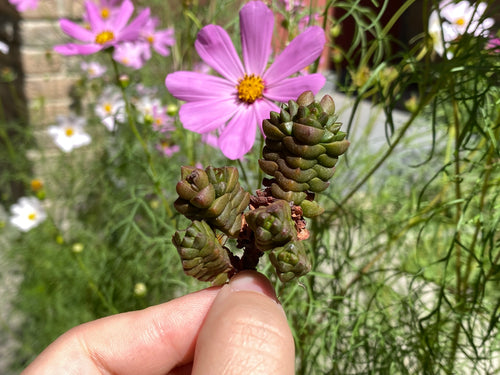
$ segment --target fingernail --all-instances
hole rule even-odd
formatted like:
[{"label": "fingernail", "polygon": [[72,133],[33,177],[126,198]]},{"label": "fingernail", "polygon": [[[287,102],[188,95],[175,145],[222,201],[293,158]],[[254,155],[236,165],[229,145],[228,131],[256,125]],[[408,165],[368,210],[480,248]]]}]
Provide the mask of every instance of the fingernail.
[{"label": "fingernail", "polygon": [[279,303],[273,287],[268,279],[263,275],[255,271],[242,271],[236,275],[230,280],[229,285],[232,291],[247,291],[256,292],[267,296]]}]

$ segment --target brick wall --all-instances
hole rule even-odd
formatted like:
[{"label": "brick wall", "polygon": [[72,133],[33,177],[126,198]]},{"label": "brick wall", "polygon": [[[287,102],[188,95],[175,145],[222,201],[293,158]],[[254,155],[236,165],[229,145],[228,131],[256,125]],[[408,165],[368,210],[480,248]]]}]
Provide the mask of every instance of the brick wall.
[{"label": "brick wall", "polygon": [[68,41],[67,37],[61,32],[58,21],[61,18],[78,19],[83,13],[83,0],[40,0],[37,10],[23,12],[20,24],[22,45],[21,50],[22,63],[25,75],[25,94],[27,98],[31,124],[36,127],[40,124],[47,124],[52,122],[57,114],[68,113],[70,101],[69,91],[76,78],[75,69],[77,58],[62,56],[52,51],[52,46]]}]

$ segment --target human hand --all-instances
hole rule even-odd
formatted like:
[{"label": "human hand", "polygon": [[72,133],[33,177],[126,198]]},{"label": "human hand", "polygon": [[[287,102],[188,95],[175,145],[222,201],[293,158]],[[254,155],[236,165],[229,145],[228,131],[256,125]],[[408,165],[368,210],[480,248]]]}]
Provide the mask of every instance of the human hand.
[{"label": "human hand", "polygon": [[282,375],[294,373],[294,341],[283,310],[270,283],[264,276],[253,271],[245,271],[238,274],[225,286],[205,289],[147,309],[115,315],[80,325],[65,333],[43,351],[25,370],[22,375],[94,374],[141,375],[166,374],[174,375],[191,374],[215,375],[228,374],[265,374]]}]

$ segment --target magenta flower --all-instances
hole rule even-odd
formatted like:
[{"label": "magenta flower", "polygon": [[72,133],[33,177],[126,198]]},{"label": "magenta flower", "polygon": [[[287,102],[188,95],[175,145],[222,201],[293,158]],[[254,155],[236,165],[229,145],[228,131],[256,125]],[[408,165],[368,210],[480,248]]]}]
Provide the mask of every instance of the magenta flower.
[{"label": "magenta flower", "polygon": [[[170,53],[169,47],[173,46],[175,44],[174,31],[172,28],[157,30],[156,29],[159,23],[159,19],[155,17],[151,17],[148,21],[144,26],[141,32],[141,35],[148,44],[158,53],[163,56],[168,56]],[[149,52],[149,55],[146,55],[146,59],[150,59],[151,55]]]},{"label": "magenta flower", "polygon": [[116,46],[113,52],[113,59],[123,65],[132,68],[136,70],[140,69],[145,63],[144,54],[149,50],[149,46],[145,43],[124,42],[117,45]]},{"label": "magenta flower", "polygon": [[124,0],[116,13],[105,18],[102,17],[99,7],[91,1],[85,1],[86,14],[86,18],[90,24],[88,29],[77,24],[67,19],[60,19],[61,30],[69,36],[84,43],[82,44],[70,43],[62,45],[58,45],[54,47],[55,51],[64,55],[85,55],[92,54],[125,41],[134,41],[138,39],[141,29],[148,20],[150,12],[149,8],[144,9],[131,23],[127,24],[134,11],[134,7],[131,0]]},{"label": "magenta flower", "polygon": [[15,6],[18,12],[23,12],[29,9],[33,10],[37,8],[39,0],[9,0],[10,3]]},{"label": "magenta flower", "polygon": [[166,87],[176,98],[187,102],[182,105],[179,113],[181,122],[186,129],[202,134],[217,130],[219,134],[218,145],[226,157],[234,160],[240,158],[251,149],[254,143],[257,125],[261,126],[262,121],[269,116],[270,111],[280,111],[274,101],[283,102],[297,98],[302,92],[310,90],[316,93],[324,85],[325,79],[321,74],[316,74],[287,78],[310,64],[320,56],[325,43],[324,31],[319,27],[311,27],[295,38],[275,60],[268,69],[267,65],[271,52],[271,42],[274,20],[271,10],[261,1],[253,1],[246,4],[240,11],[240,23],[243,65],[226,31],[218,25],[208,25],[199,32],[195,43],[195,47],[202,60],[223,77],[219,77],[200,73],[184,71],[174,72],[166,77]]}]

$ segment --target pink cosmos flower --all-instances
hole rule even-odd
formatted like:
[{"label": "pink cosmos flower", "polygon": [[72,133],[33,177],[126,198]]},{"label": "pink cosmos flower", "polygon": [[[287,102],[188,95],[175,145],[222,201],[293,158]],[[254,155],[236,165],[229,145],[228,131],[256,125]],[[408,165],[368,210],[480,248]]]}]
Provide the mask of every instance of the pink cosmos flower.
[{"label": "pink cosmos flower", "polygon": [[[102,19],[105,20],[115,16],[120,10],[120,6],[121,0],[101,0],[96,4]],[[85,14],[84,17],[84,21],[88,21]]]},{"label": "pink cosmos flower", "polygon": [[167,157],[171,157],[174,153],[176,153],[180,151],[180,146],[176,145],[172,145],[168,139],[164,139],[166,140],[161,141],[156,147],[158,151],[160,151],[163,155]]},{"label": "pink cosmos flower", "polygon": [[175,97],[186,102],[181,108],[179,113],[181,122],[185,128],[202,134],[215,130],[219,132],[218,146],[226,157],[234,160],[239,158],[250,150],[254,144],[257,125],[261,126],[262,121],[269,116],[270,111],[280,111],[274,101],[283,102],[297,98],[302,92],[310,90],[316,93],[324,84],[325,78],[320,74],[287,78],[313,62],[322,53],[325,42],[324,31],[319,27],[311,27],[295,38],[275,60],[268,69],[267,65],[271,52],[271,42],[274,20],[272,11],[261,1],[253,1],[246,4],[240,11],[240,22],[243,65],[226,31],[218,25],[208,25],[199,32],[195,47],[202,60],[223,77],[218,77],[200,73],[184,71],[175,72],[166,76],[166,86]]},{"label": "pink cosmos flower", "polygon": [[171,131],[175,130],[174,122],[174,118],[168,115],[165,107],[154,105],[151,116],[153,129],[161,133],[171,132]]},{"label": "pink cosmos flower", "polygon": [[145,43],[124,42],[119,44],[115,46],[113,53],[113,59],[119,63],[123,65],[131,68],[137,70],[141,68],[145,64],[144,54],[149,50],[149,46]]},{"label": "pink cosmos flower", "polygon": [[39,0],[9,0],[10,3],[15,6],[18,12],[23,12],[29,9],[33,10],[37,8]]},{"label": "pink cosmos flower", "polygon": [[[158,53],[163,56],[168,56],[170,53],[169,47],[175,45],[174,30],[170,28],[159,30],[155,30],[159,23],[159,19],[155,17],[151,17],[145,25],[141,31],[141,37]],[[148,60],[151,56],[150,50],[149,51],[149,55],[144,56]]]},{"label": "pink cosmos flower", "polygon": [[124,0],[115,14],[103,19],[100,11],[97,5],[91,1],[85,1],[86,14],[86,18],[90,24],[88,29],[77,24],[67,19],[60,19],[60,26],[64,33],[84,43],[84,44],[69,43],[62,45],[58,45],[54,47],[55,51],[64,55],[86,55],[95,53],[101,50],[115,45],[120,42],[137,40],[142,28],[149,18],[150,10],[149,8],[144,9],[130,24],[127,24],[134,11],[134,7],[131,0]]},{"label": "pink cosmos flower", "polygon": [[486,44],[486,49],[490,51],[491,52],[499,52],[500,50],[500,38],[497,38],[493,36],[491,36],[488,41],[487,46]]}]

